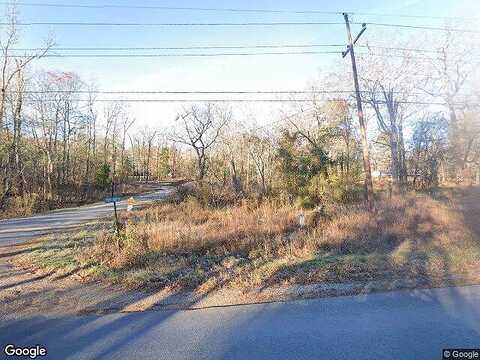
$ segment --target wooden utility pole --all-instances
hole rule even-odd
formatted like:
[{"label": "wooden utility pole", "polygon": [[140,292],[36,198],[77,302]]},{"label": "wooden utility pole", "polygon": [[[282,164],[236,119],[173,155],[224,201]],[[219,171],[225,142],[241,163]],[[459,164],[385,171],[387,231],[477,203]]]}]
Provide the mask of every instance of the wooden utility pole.
[{"label": "wooden utility pole", "polygon": [[362,107],[362,103],[359,86],[356,62],[354,51],[354,46],[360,37],[366,30],[366,24],[362,24],[362,29],[355,39],[352,38],[349,20],[347,13],[343,13],[346,26],[349,44],[346,51],[342,53],[343,58],[350,52],[352,65],[354,83],[355,87],[358,117],[360,126],[362,146],[363,148],[363,163],[365,175],[365,189],[366,199],[369,205],[370,209],[373,209],[374,194],[373,193],[373,185],[368,144],[367,131]]}]

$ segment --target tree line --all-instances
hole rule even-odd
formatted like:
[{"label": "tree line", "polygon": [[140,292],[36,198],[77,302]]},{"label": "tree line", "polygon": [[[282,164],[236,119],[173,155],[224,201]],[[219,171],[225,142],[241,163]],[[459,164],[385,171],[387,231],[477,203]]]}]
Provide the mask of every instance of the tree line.
[{"label": "tree line", "polygon": [[[170,178],[194,178],[210,192],[209,201],[223,202],[248,197],[261,198],[271,196],[303,206],[315,206],[326,201],[348,201],[361,198],[364,169],[361,153],[362,149],[355,118],[353,97],[328,94],[324,89],[338,89],[352,83],[348,66],[340,66],[332,73],[325,73],[310,88],[309,103],[291,94],[290,105],[265,125],[250,128],[238,121],[232,105],[198,104],[183,108],[178,114],[173,129],[139,128],[126,102],[98,103],[95,86],[69,71],[33,71],[32,64],[51,50],[55,42],[48,40],[35,52],[18,55],[14,50],[20,39],[13,12],[1,38],[0,147],[0,209],[3,213],[14,212],[25,213],[102,198],[109,191],[113,180],[120,186],[139,180],[146,181]],[[480,184],[480,135],[478,69],[473,60],[470,40],[448,31],[432,39],[437,43],[434,55],[406,51],[376,50],[375,55],[363,56],[359,61],[360,88],[369,130],[369,147],[376,187],[399,192],[411,188],[430,188],[448,183]]]}]

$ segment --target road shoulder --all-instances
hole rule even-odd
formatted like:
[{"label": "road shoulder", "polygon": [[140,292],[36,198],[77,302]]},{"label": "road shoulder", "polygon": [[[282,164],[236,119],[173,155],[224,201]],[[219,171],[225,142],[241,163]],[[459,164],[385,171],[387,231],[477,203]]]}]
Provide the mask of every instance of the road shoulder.
[{"label": "road shoulder", "polygon": [[224,288],[208,292],[194,291],[190,292],[171,289],[163,289],[154,291],[126,290],[120,287],[82,278],[79,271],[43,271],[32,267],[15,265],[16,258],[29,249],[29,244],[0,248],[0,318],[8,319],[39,314],[56,316],[86,314],[106,314],[122,312],[135,312],[180,309],[196,309],[261,303],[282,302],[294,300],[340,296],[362,295],[378,292],[407,289],[471,285],[479,283],[480,276],[475,274],[451,277],[447,279],[439,279],[434,283],[411,279],[382,280],[362,282],[275,286],[245,290]]}]

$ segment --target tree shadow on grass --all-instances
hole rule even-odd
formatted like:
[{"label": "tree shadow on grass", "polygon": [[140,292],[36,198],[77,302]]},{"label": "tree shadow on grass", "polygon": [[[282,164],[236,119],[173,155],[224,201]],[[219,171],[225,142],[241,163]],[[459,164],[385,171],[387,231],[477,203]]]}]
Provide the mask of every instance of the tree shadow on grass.
[{"label": "tree shadow on grass", "polygon": [[[146,302],[142,309],[147,314],[130,314],[127,310],[155,295],[155,291],[116,291],[106,286],[100,289],[102,296],[92,300],[88,306],[79,306],[79,311],[63,313],[60,302],[69,302],[73,305],[82,300],[82,295],[88,294],[90,284],[69,283],[65,286],[55,287],[56,282],[64,280],[63,278],[79,271],[76,269],[62,277],[48,274],[41,277],[50,281],[51,286],[33,289],[22,289],[22,283],[12,284],[12,288],[17,287],[22,290],[12,299],[6,298],[0,301],[0,307],[12,312],[0,322],[0,343],[4,344],[29,345],[38,343],[46,346],[52,358],[76,358],[81,354],[83,358],[101,359],[110,357],[114,354],[148,333],[154,328],[159,328],[179,311],[164,304],[178,304],[183,289],[160,296],[158,300]],[[194,306],[224,285],[224,283],[219,283],[205,291],[194,293],[188,299],[188,303],[180,304],[180,308]],[[26,314],[20,310],[17,316],[12,316],[15,309],[7,307],[12,300],[26,307],[32,307]],[[156,315],[148,315],[149,310],[164,310]],[[51,301],[39,306],[46,295]],[[27,280],[33,282],[40,280],[37,276]]]},{"label": "tree shadow on grass", "polygon": [[[333,244],[321,244],[317,250],[317,255],[313,258],[284,265],[263,281],[260,288],[264,289],[277,284],[287,283],[296,284],[329,283],[357,283],[365,291],[371,291],[376,288],[380,290],[388,290],[393,288],[412,287],[452,286],[456,284],[455,274],[452,270],[452,255],[445,246],[439,245],[435,227],[437,221],[430,214],[422,213],[409,217],[402,233],[397,231],[383,230],[384,224],[389,221],[388,217],[371,228],[366,227],[366,233],[372,235],[365,238],[345,237]],[[380,224],[381,231],[377,228]]]}]

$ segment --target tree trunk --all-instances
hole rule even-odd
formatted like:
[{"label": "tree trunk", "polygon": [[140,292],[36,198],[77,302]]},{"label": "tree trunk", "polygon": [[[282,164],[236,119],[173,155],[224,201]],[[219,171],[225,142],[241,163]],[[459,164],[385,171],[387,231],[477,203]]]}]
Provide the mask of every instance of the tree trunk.
[{"label": "tree trunk", "polygon": [[392,132],[390,132],[389,135],[391,154],[391,173],[394,193],[398,193],[400,190],[399,171],[398,146],[397,139],[396,135]]},{"label": "tree trunk", "polygon": [[11,152],[10,157],[10,169],[11,167],[10,175],[13,181],[10,181],[16,185],[16,193],[21,196],[23,196],[24,190],[24,181],[21,169],[20,149],[21,133],[22,120],[21,116],[23,101],[23,75],[21,71],[18,71],[17,76],[17,93],[15,99],[15,104],[13,114],[13,135]]},{"label": "tree trunk", "polygon": [[406,154],[404,141],[403,126],[401,122],[401,120],[398,126],[398,136],[399,156],[400,184],[403,190],[408,183],[408,179],[406,163]]},{"label": "tree trunk", "polygon": [[236,194],[240,194],[243,193],[243,189],[241,179],[238,175],[234,159],[233,160],[233,156],[230,161],[230,163],[232,170],[232,185],[234,190]]}]

